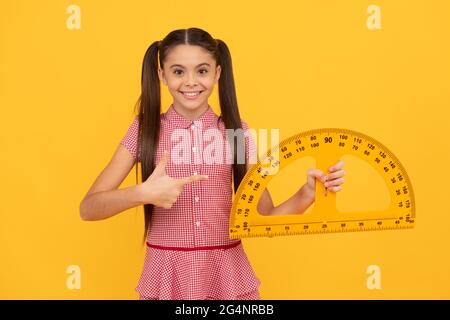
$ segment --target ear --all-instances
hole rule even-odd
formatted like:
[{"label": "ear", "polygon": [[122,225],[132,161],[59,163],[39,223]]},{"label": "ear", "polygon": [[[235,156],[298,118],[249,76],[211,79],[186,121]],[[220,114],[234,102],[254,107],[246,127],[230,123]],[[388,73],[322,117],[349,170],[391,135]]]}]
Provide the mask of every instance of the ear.
[{"label": "ear", "polygon": [[167,81],[165,77],[164,71],[160,68],[158,68],[158,74],[160,81],[161,81],[166,85],[167,85]]},{"label": "ear", "polygon": [[215,83],[217,83],[220,77],[221,71],[221,66],[219,65],[217,65],[216,70]]}]

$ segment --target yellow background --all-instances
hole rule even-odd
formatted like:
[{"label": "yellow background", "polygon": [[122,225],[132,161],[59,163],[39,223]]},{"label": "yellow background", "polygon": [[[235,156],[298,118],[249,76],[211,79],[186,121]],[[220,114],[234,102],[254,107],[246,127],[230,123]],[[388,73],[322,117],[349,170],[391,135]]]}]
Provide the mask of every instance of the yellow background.
[{"label": "yellow background", "polygon": [[[200,27],[226,42],[231,50],[241,116],[254,128],[279,128],[281,140],[302,131],[325,127],[345,128],[365,133],[386,145],[404,165],[414,187],[417,209],[416,227],[411,230],[368,232],[250,239],[243,240],[247,254],[262,284],[260,290],[262,299],[336,299],[450,298],[450,214],[448,198],[450,143],[448,132],[450,98],[449,1],[228,1],[224,3],[204,1],[189,4],[184,1],[48,1],[2,1],[0,5],[1,35],[0,41],[1,173],[0,232],[0,298],[113,299],[137,299],[135,288],[143,265],[144,249],[141,243],[143,228],[142,208],[129,210],[105,221],[85,222],[79,218],[79,203],[94,180],[107,163],[132,120],[134,105],[139,95],[142,58],[148,46],[174,29]],[[367,6],[377,4],[381,10],[381,30],[369,30],[366,25]],[[66,9],[72,3],[81,8],[81,30],[68,30]],[[381,290],[369,290],[366,285],[368,265],[378,265],[381,269]],[[81,269],[81,290],[71,290],[66,287],[68,265],[78,265]],[[215,111],[220,112],[216,91],[209,101]],[[135,184],[134,168],[121,187]],[[172,100],[164,87],[163,112]],[[291,178],[287,187],[293,190],[300,184]]]}]

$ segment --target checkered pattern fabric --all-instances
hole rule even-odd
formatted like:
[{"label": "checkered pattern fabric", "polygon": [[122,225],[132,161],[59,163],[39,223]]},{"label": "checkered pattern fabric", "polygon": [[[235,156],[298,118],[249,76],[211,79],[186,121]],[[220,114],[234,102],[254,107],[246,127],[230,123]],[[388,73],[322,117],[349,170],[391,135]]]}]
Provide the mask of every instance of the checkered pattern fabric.
[{"label": "checkered pattern fabric", "polygon": [[[189,120],[178,113],[172,104],[166,113],[161,114],[161,127],[159,143],[156,153],[156,164],[161,160],[164,150],[170,150],[170,157],[166,167],[166,173],[173,178],[179,178],[197,174],[208,175],[208,179],[187,184],[177,200],[169,210],[154,206],[151,226],[147,235],[147,242],[152,245],[184,248],[229,245],[237,242],[228,237],[230,211],[232,204],[232,166],[227,156],[231,154],[225,126],[221,118],[216,115],[210,106],[197,120]],[[229,249],[221,249],[182,251],[147,248],[143,271],[136,290],[144,297],[160,299],[235,299],[257,289],[260,282],[254,273],[241,243]],[[135,160],[140,161],[136,154],[138,127],[140,127],[136,116],[120,143],[131,153]],[[251,135],[245,135],[245,156],[250,163],[256,162],[256,145]],[[243,131],[249,128],[246,122],[241,119]]]}]

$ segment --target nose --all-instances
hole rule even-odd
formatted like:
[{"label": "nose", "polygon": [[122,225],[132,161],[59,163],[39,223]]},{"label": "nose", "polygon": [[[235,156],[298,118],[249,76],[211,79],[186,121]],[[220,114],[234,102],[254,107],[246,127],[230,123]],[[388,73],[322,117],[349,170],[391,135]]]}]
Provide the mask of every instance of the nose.
[{"label": "nose", "polygon": [[189,86],[195,86],[197,82],[196,83],[196,78],[194,73],[188,73],[186,85]]}]

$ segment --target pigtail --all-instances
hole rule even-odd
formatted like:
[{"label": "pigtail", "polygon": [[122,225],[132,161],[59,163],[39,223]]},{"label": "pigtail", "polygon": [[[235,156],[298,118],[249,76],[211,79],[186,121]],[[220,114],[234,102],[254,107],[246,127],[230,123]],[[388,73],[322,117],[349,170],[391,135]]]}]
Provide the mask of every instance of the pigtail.
[{"label": "pigtail", "polygon": [[[219,99],[221,111],[221,115],[227,129],[242,129],[241,119],[239,112],[232,68],[232,62],[231,55],[227,46],[222,40],[216,39],[219,56],[218,63],[221,67],[221,74],[219,80]],[[236,192],[246,172],[247,159],[244,156],[245,161],[243,164],[237,162],[237,156],[238,146],[245,146],[243,135],[237,134],[237,142],[233,135],[232,147],[231,145],[230,147],[233,153],[233,168],[234,190]]]},{"label": "pigtail", "polygon": [[[161,97],[160,81],[158,75],[158,54],[160,41],[155,41],[149,47],[145,53],[142,66],[141,85],[141,93],[138,103],[139,109],[138,113],[139,125],[137,149],[137,158],[141,163],[142,182],[148,179],[155,167],[155,156],[158,144],[160,129]],[[145,225],[145,229],[143,241],[145,245],[148,230],[151,224],[151,218],[153,210],[153,204],[144,204]],[[138,167],[136,164],[136,183],[138,183]]]}]

